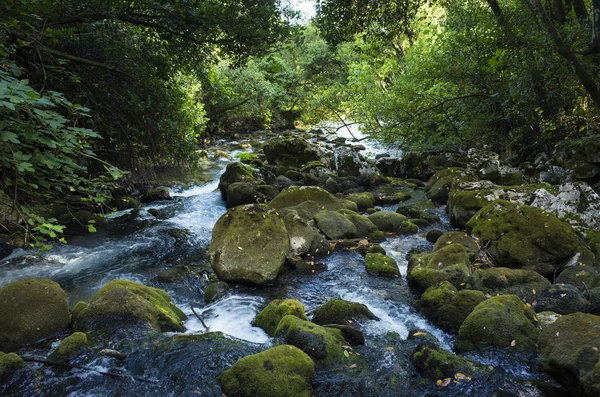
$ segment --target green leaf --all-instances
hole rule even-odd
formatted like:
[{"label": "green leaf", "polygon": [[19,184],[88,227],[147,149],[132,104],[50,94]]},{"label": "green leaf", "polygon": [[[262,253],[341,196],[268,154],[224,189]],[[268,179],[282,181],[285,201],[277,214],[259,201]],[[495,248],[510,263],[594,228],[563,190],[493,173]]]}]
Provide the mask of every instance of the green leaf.
[{"label": "green leaf", "polygon": [[10,142],[17,144],[21,143],[19,139],[18,138],[17,134],[14,133],[9,131],[3,131],[0,133],[0,137],[3,141],[7,142],[11,141]]},{"label": "green leaf", "polygon": [[347,358],[349,358],[349,354],[347,350],[344,350],[344,356]]},{"label": "green leaf", "polygon": [[88,232],[93,233],[94,233],[98,230],[91,224],[89,224],[88,227]]}]

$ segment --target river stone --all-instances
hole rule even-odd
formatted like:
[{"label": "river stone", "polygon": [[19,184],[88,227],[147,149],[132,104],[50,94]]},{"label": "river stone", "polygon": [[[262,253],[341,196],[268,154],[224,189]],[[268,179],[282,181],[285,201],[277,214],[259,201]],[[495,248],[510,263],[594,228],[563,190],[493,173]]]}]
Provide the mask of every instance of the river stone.
[{"label": "river stone", "polygon": [[441,205],[445,205],[447,203],[452,185],[457,181],[473,181],[474,179],[466,169],[462,168],[449,168],[437,172],[430,178],[428,184],[425,189],[428,197],[434,202]]},{"label": "river stone", "polygon": [[474,290],[462,290],[453,296],[451,300],[441,306],[436,323],[438,327],[445,331],[453,334],[457,334],[463,322],[479,303],[483,302],[486,299],[483,292]]},{"label": "river stone", "polygon": [[551,284],[547,279],[533,270],[513,269],[501,267],[495,267],[488,269],[481,269],[474,272],[471,282],[472,288],[483,292],[490,295],[505,294],[513,294],[526,301],[532,303],[536,300],[538,294]]},{"label": "river stone", "polygon": [[308,320],[305,313],[303,305],[296,299],[291,299],[283,300],[277,299],[269,303],[263,310],[256,315],[256,316],[252,323],[253,325],[261,328],[271,336],[274,336],[279,323],[280,323],[281,319],[288,315],[294,316],[303,320]]},{"label": "river stone", "polygon": [[347,325],[349,320],[358,319],[359,321],[364,320],[376,320],[377,318],[368,308],[366,305],[360,303],[347,301],[339,298],[334,298],[315,310],[312,320],[314,323],[322,325],[334,324]]},{"label": "river stone", "polygon": [[153,188],[146,191],[140,198],[140,202],[144,203],[148,203],[153,201],[164,200],[170,200],[172,199],[170,195],[169,189],[166,187],[159,187],[157,188]]},{"label": "river stone", "polygon": [[355,150],[349,147],[341,146],[334,149],[333,156],[333,169],[337,172],[340,177],[368,175],[376,173],[376,168],[372,167],[364,156],[363,156]]},{"label": "river stone", "polygon": [[338,212],[351,222],[356,228],[356,237],[367,237],[372,233],[377,231],[378,229],[376,225],[366,217],[362,216],[357,213],[353,211],[347,210],[339,210]]},{"label": "river stone", "polygon": [[564,386],[576,395],[593,397],[600,395],[600,317],[595,315],[580,313],[575,313],[559,317],[554,323],[545,326],[541,334],[539,346],[541,355],[540,365],[542,369],[559,379]]},{"label": "river stone", "polygon": [[600,276],[595,268],[588,266],[574,266],[566,269],[559,274],[555,281],[558,284],[570,284],[576,286],[580,291],[584,291],[600,286]]},{"label": "river stone", "polygon": [[13,282],[0,289],[0,351],[13,351],[22,346],[51,337],[67,328],[70,322],[69,309],[65,293],[57,283],[47,279],[28,278]]},{"label": "river stone", "polygon": [[222,385],[224,394],[234,397],[311,397],[312,383],[315,374],[314,363],[308,355],[296,347],[289,345],[281,345],[259,353],[244,357],[236,362],[231,369],[226,370],[219,376],[219,380]]},{"label": "river stone", "polygon": [[[3,382],[11,376],[14,372],[18,370],[26,367],[24,360],[18,355],[14,353],[8,353],[0,352],[0,382]],[[0,387],[2,384],[0,383]]]},{"label": "river stone", "polygon": [[488,299],[478,304],[465,320],[460,327],[455,345],[457,351],[462,352],[483,349],[489,346],[515,350],[520,352],[529,353],[535,352],[540,330],[533,310],[527,306],[515,295],[500,295]]},{"label": "river stone", "polygon": [[368,219],[376,225],[379,230],[387,232],[397,233],[400,229],[403,222],[407,220],[406,216],[390,211],[378,211],[368,216]]},{"label": "river stone", "polygon": [[370,208],[373,208],[375,199],[372,193],[368,192],[364,192],[362,193],[352,193],[345,197],[348,200],[355,202],[357,206],[359,211],[365,211]]},{"label": "river stone", "polygon": [[555,284],[548,287],[540,293],[534,306],[535,312],[540,312],[549,311],[564,315],[579,312],[587,312],[590,307],[590,302],[584,297],[583,293],[574,286],[566,284]]},{"label": "river stone", "polygon": [[421,375],[435,381],[446,378],[454,378],[456,374],[462,374],[470,378],[477,375],[489,372],[489,369],[480,364],[474,362],[446,351],[431,343],[424,343],[417,346],[412,353],[410,358],[411,362]]},{"label": "river stone", "polygon": [[68,362],[84,349],[88,349],[89,347],[87,336],[84,332],[75,332],[63,340],[61,342],[57,348],[52,352],[48,358],[49,361],[62,363],[64,362]]},{"label": "river stone", "polygon": [[356,236],[357,229],[352,222],[348,220],[345,216],[335,211],[321,211],[314,216],[314,218],[316,225],[319,229],[330,240],[345,238],[352,238]]},{"label": "river stone", "polygon": [[290,213],[283,218],[289,238],[290,246],[289,256],[294,257],[294,256],[303,255],[309,252],[312,243],[315,235],[315,232],[308,222],[296,214]]},{"label": "river stone", "polygon": [[317,203],[320,209],[331,211],[336,211],[344,208],[340,200],[322,188],[311,186],[304,186],[300,187],[294,186],[282,190],[268,205],[278,210],[280,209],[297,206],[305,202],[310,201]]},{"label": "river stone", "polygon": [[459,244],[451,244],[431,253],[413,254],[409,254],[408,271],[408,281],[410,286],[418,291],[422,291],[443,281],[448,281],[457,288],[462,288],[467,279],[470,274],[470,264],[467,252],[463,246]]},{"label": "river stone", "polygon": [[452,244],[459,244],[463,246],[467,252],[469,256],[469,261],[474,261],[477,257],[479,253],[479,247],[475,241],[470,236],[463,232],[459,231],[451,231],[443,234],[435,243],[434,248],[434,252],[445,246]]},{"label": "river stone", "polygon": [[227,200],[227,208],[232,208],[237,206],[246,204],[263,203],[269,201],[265,195],[258,190],[258,186],[256,184],[248,182],[236,182],[228,185],[226,194]]},{"label": "river stone", "polygon": [[264,142],[262,149],[269,164],[290,167],[299,168],[312,161],[320,160],[323,155],[319,147],[308,142],[301,138],[292,136],[290,137],[275,137]]},{"label": "river stone", "polygon": [[233,208],[227,211],[217,222],[213,230],[209,252],[212,266],[220,280],[227,281],[261,285],[271,283],[278,275],[290,250],[290,243],[288,234],[283,220],[276,211],[266,205],[258,204],[252,204]]},{"label": "river stone", "polygon": [[365,265],[366,269],[369,273],[381,276],[390,277],[400,277],[401,275],[396,262],[394,259],[380,253],[367,253],[365,257]]},{"label": "river stone", "polygon": [[230,185],[237,182],[257,183],[257,181],[253,174],[251,169],[240,162],[234,162],[229,164],[228,164],[224,172],[221,176],[219,182],[218,188],[220,189],[222,199],[227,201],[227,190]]},{"label": "river stone", "polygon": [[333,328],[327,328],[297,317],[293,315],[286,315],[280,321],[275,331],[275,335],[284,335],[286,343],[297,347],[310,356],[315,359],[324,360],[328,362],[337,362],[342,360],[344,351],[342,347],[345,343],[341,330]]},{"label": "river stone", "polygon": [[565,262],[574,262],[584,261],[593,255],[581,241],[573,228],[553,215],[534,207],[499,200],[484,207],[474,215],[467,225],[467,232],[472,234],[481,239],[483,244],[489,244],[488,251],[498,265],[506,267],[534,270],[548,278],[553,277],[556,269]]},{"label": "river stone", "polygon": [[125,327],[134,327],[140,325],[154,331],[163,332],[173,331],[180,332],[184,330],[183,322],[187,317],[179,308],[172,303],[171,298],[165,291],[130,281],[117,279],[105,284],[96,294],[87,306],[79,307],[74,316],[74,323],[73,328],[78,331],[118,332]]}]

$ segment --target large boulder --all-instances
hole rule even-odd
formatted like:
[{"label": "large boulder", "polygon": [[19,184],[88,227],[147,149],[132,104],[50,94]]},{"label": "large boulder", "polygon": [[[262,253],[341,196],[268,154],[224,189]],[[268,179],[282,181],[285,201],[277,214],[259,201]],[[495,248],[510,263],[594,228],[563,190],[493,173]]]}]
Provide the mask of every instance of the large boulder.
[{"label": "large boulder", "polygon": [[548,287],[540,293],[534,306],[535,312],[553,312],[564,315],[579,312],[587,312],[590,307],[590,302],[586,299],[581,291],[574,286],[566,284],[555,284]]},{"label": "large boulder", "polygon": [[366,305],[337,298],[334,298],[315,310],[312,321],[317,324],[324,325],[332,324],[347,325],[350,321],[355,319],[362,320],[374,320],[378,318],[370,311]]},{"label": "large boulder", "polygon": [[315,237],[315,232],[312,226],[305,220],[296,214],[290,213],[283,218],[289,238],[290,246],[289,256],[291,257],[303,255],[309,252],[312,243]]},{"label": "large boulder", "polygon": [[366,237],[370,235],[374,232],[378,230],[377,226],[370,220],[366,217],[362,216],[355,212],[350,210],[339,210],[338,212],[351,222],[356,228],[356,237]]},{"label": "large boulder", "polygon": [[290,167],[299,168],[312,161],[320,160],[323,156],[318,146],[312,144],[300,137],[277,137],[267,140],[263,145],[262,149],[269,164]]},{"label": "large boulder", "polygon": [[298,187],[294,186],[282,190],[269,204],[272,208],[279,209],[296,207],[308,201],[316,203],[318,209],[323,210],[336,211],[344,208],[340,200],[322,188],[310,186],[306,186]]},{"label": "large boulder", "polygon": [[460,327],[455,345],[456,349],[463,352],[484,349],[489,346],[507,349],[513,349],[520,352],[531,354],[535,352],[540,331],[534,311],[522,302],[516,295],[500,295],[488,299],[478,304],[465,320]]},{"label": "large boulder", "polygon": [[428,184],[425,189],[428,197],[434,202],[443,205],[447,203],[452,185],[458,181],[473,181],[474,179],[466,169],[462,168],[449,168],[437,172],[429,179]]},{"label": "large boulder", "polygon": [[315,374],[314,363],[308,355],[296,347],[289,345],[280,345],[260,353],[244,357],[236,362],[231,368],[225,371],[218,377],[225,395],[232,397],[310,397],[312,390],[312,381]]},{"label": "large boulder", "polygon": [[260,204],[253,204],[235,207],[229,210],[218,220],[213,230],[209,252],[212,266],[220,280],[261,285],[273,282],[279,273],[290,250],[290,243],[288,233],[284,221],[277,212],[268,206]]},{"label": "large boulder", "polygon": [[314,359],[324,360],[328,362],[341,360],[343,357],[343,351],[342,347],[345,343],[341,330],[333,328],[327,328],[297,317],[293,315],[285,315],[279,323],[274,335],[284,335],[286,343],[296,346]]},{"label": "large boulder", "polygon": [[477,243],[470,236],[465,233],[461,231],[452,231],[444,233],[441,237],[439,237],[436,241],[434,245],[434,252],[446,246],[453,244],[459,244],[463,246],[467,252],[469,256],[470,261],[474,261],[478,257],[479,251],[479,247]]},{"label": "large boulder", "polygon": [[380,253],[367,253],[365,257],[365,265],[366,269],[369,273],[381,276],[388,277],[400,277],[401,275],[396,262],[394,259]]},{"label": "large boulder", "polygon": [[378,170],[371,166],[365,157],[363,156],[357,151],[352,148],[345,146],[341,146],[334,149],[332,162],[333,168],[338,174],[341,177],[353,176],[356,177],[367,175],[375,174]]},{"label": "large boulder", "polygon": [[408,272],[408,281],[410,286],[419,291],[424,291],[428,288],[444,281],[448,281],[457,288],[461,288],[467,280],[471,271],[469,257],[467,252],[463,246],[459,244],[452,244],[439,249],[433,253],[415,254],[409,255]]},{"label": "large boulder", "polygon": [[553,215],[538,208],[502,201],[497,201],[484,207],[474,215],[467,225],[467,231],[480,238],[483,244],[489,244],[488,251],[499,265],[507,267],[534,270],[548,278],[553,277],[555,270],[571,262],[577,263],[592,259],[593,255],[584,245],[573,228]]},{"label": "large boulder", "polygon": [[316,225],[322,233],[330,239],[351,238],[356,237],[357,230],[355,225],[343,215],[335,211],[328,211],[324,210],[316,214],[314,218]]},{"label": "large boulder", "polygon": [[11,283],[0,289],[0,351],[13,351],[24,345],[36,342],[43,339],[51,337],[67,328],[70,322],[69,309],[65,293],[57,283],[47,279],[28,278]]},{"label": "large boulder", "polygon": [[151,330],[161,332],[173,331],[180,332],[184,330],[183,322],[187,317],[179,308],[172,303],[171,298],[165,291],[130,281],[116,279],[106,284],[97,292],[88,305],[78,304],[73,312],[74,326],[75,330],[86,332],[92,331],[107,332],[118,331],[122,328],[132,326],[142,326]]},{"label": "large boulder", "polygon": [[144,192],[140,198],[140,202],[144,203],[148,203],[153,201],[164,200],[170,200],[172,199],[170,195],[169,189],[166,187],[160,187],[154,188],[149,189],[145,192]]},{"label": "large boulder", "polygon": [[513,294],[526,301],[532,303],[536,300],[538,294],[551,284],[547,279],[538,273],[532,270],[514,269],[498,267],[487,269],[481,269],[473,273],[471,282],[472,288],[483,292],[490,295],[505,294]]},{"label": "large boulder", "polygon": [[293,299],[282,300],[276,299],[270,303],[260,312],[257,315],[253,321],[253,325],[264,329],[269,335],[273,336],[281,319],[286,316],[289,315],[295,316],[303,320],[308,320],[305,314],[304,308],[300,301]]},{"label": "large boulder", "polygon": [[248,182],[236,182],[229,185],[226,192],[227,202],[227,208],[232,208],[241,205],[259,203],[265,203],[269,201],[269,198],[259,191],[258,185]]},{"label": "large boulder", "polygon": [[591,314],[575,313],[559,317],[554,323],[545,326],[541,334],[539,344],[541,355],[540,365],[542,369],[553,375],[563,383],[567,389],[578,395],[591,397],[600,395],[600,317]]},{"label": "large boulder", "polygon": [[403,223],[409,219],[405,216],[391,211],[378,211],[368,216],[368,219],[376,225],[379,230],[387,232],[398,233]]},{"label": "large boulder", "polygon": [[218,187],[219,187],[221,194],[222,200],[227,200],[227,190],[230,185],[238,182],[257,183],[257,179],[253,176],[252,169],[246,166],[240,162],[234,162],[227,165],[225,172],[221,175]]},{"label": "large boulder", "polygon": [[465,379],[469,379],[475,376],[483,374],[490,371],[487,367],[451,353],[444,350],[439,347],[429,343],[423,343],[416,347],[410,357],[411,362],[419,373],[425,377],[435,381],[447,378]]},{"label": "large boulder", "polygon": [[486,299],[484,295],[481,291],[471,290],[461,290],[453,296],[451,300],[445,304],[442,305],[439,311],[436,323],[438,327],[445,331],[453,334],[457,334],[461,326],[464,321],[478,305]]}]

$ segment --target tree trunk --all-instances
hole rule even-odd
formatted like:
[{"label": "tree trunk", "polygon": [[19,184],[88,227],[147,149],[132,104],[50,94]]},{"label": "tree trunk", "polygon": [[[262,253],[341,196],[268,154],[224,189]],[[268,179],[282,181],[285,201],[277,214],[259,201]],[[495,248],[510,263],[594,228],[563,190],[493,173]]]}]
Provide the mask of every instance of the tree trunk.
[{"label": "tree trunk", "polygon": [[557,23],[561,26],[565,24],[566,20],[565,4],[564,4],[562,0],[554,0],[553,5],[555,16]]},{"label": "tree trunk", "polygon": [[503,25],[504,22],[503,17],[502,11],[497,0],[486,0],[491,9],[495,16],[498,21],[499,25]]},{"label": "tree trunk", "polygon": [[585,53],[588,54],[596,53],[600,53],[600,0],[593,0],[592,5],[593,24],[592,33],[592,38],[590,42],[590,46]]},{"label": "tree trunk", "polygon": [[[593,77],[588,71],[582,63],[578,60],[573,51],[560,37],[550,18],[541,4],[540,0],[528,0],[532,10],[546,28],[550,39],[555,46],[558,53],[570,63],[577,77],[586,90],[597,107],[600,109],[600,90]],[[600,0],[594,0],[594,3],[600,3]]]},{"label": "tree trunk", "polygon": [[569,0],[572,5],[578,20],[580,23],[584,23],[588,21],[589,20],[589,16],[587,10],[584,0]]}]

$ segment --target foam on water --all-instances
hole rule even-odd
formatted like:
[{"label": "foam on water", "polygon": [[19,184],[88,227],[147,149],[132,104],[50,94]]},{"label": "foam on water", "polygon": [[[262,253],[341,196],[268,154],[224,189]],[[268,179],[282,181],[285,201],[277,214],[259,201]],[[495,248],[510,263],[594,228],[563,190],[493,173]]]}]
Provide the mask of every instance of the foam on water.
[{"label": "foam on water", "polygon": [[[271,339],[262,329],[251,325],[252,321],[263,305],[263,298],[237,295],[233,295],[201,309],[195,309],[211,332],[219,331],[236,338],[256,343],[268,343]],[[188,333],[195,333],[205,331],[204,327],[196,317],[192,314],[184,324]]]}]

